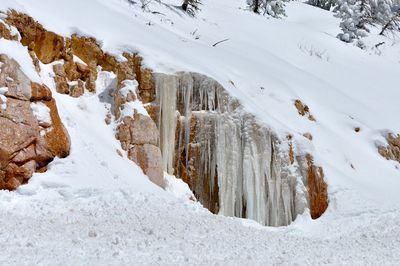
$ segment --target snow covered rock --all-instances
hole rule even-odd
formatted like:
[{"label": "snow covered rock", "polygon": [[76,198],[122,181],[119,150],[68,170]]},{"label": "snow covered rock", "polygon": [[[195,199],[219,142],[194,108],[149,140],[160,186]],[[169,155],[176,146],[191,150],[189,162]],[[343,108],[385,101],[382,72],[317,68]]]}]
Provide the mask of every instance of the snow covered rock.
[{"label": "snow covered rock", "polygon": [[10,32],[9,26],[5,24],[0,21],[0,38],[3,38],[9,40],[17,40],[17,36],[16,35],[12,35],[11,30]]},{"label": "snow covered rock", "polygon": [[299,115],[309,117],[307,118],[311,121],[315,121],[315,120],[314,116],[310,113],[310,111],[309,107],[299,100],[295,100],[294,104],[295,106],[298,111]]},{"label": "snow covered rock", "polygon": [[399,162],[400,162],[400,134],[397,134],[397,136],[394,134],[389,133],[387,136],[387,142],[388,142],[387,146],[380,146],[378,149],[379,153],[384,157],[389,160],[393,160]]},{"label": "snow covered rock", "polygon": [[47,64],[62,58],[64,49],[64,39],[60,36],[52,32],[46,30],[37,22],[32,18],[24,14],[13,11],[9,11],[6,21],[11,25],[15,26],[21,34],[21,43],[24,45],[29,47],[29,49],[34,51],[39,60],[43,63]]},{"label": "snow covered rock", "polygon": [[58,115],[56,105],[50,91],[46,86],[31,82],[27,75],[21,69],[17,62],[6,55],[2,54],[0,57],[0,87],[7,88],[7,90],[2,90],[2,102],[5,107],[0,109],[0,189],[15,189],[20,185],[28,181],[35,171],[44,171],[48,163],[55,157],[64,157],[68,155],[70,147],[69,137]]}]

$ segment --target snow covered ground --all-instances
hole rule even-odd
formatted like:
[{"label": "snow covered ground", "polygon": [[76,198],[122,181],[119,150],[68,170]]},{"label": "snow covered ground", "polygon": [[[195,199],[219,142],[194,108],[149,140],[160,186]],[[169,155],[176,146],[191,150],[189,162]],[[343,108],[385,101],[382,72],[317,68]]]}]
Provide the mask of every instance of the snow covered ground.
[{"label": "snow covered ground", "polygon": [[[0,10],[12,7],[31,15],[48,29],[67,36],[75,32],[96,37],[107,51],[117,55],[126,50],[139,52],[149,67],[161,72],[194,71],[213,77],[242,102],[246,109],[284,136],[289,132],[299,134],[294,136],[299,145],[310,147],[301,135],[309,131],[313,136],[313,154],[318,164],[323,166],[328,184],[330,203],[328,210],[320,219],[313,221],[305,214],[287,228],[267,228],[245,220],[212,215],[196,203],[176,198],[150,183],[137,166],[116,154],[119,144],[115,139],[113,128],[103,122],[110,104],[105,91],[110,81],[104,76],[102,89],[77,99],[54,93],[61,117],[71,136],[72,148],[69,158],[54,161],[46,174],[35,174],[30,183],[13,192],[0,191],[0,244],[0,264],[33,265],[95,265],[104,264],[129,265],[200,264],[204,265],[299,264],[397,265],[400,257],[400,165],[381,158],[376,149],[376,142],[384,142],[383,135],[387,132],[400,132],[399,114],[400,84],[400,45],[395,44],[365,51],[339,41],[335,36],[340,32],[338,20],[330,13],[295,1],[287,5],[287,18],[278,20],[257,16],[245,10],[245,0],[206,0],[197,18],[191,18],[175,8],[181,1],[171,0],[150,4],[146,12],[122,0],[59,1],[47,0],[1,0]],[[313,122],[299,116],[293,104],[295,99],[300,99],[309,106],[317,121]],[[0,52],[14,54],[17,49],[0,42]],[[51,88],[51,80],[43,66],[42,78]],[[381,39],[372,37],[367,41],[372,45]],[[214,43],[226,38],[230,39],[214,47]],[[354,127],[361,127],[360,133],[354,132]]]},{"label": "snow covered ground", "polygon": [[32,195],[25,195],[2,192],[0,204],[0,222],[2,226],[0,233],[0,264],[5,265],[319,265],[323,264],[340,265],[397,265],[400,258],[400,211],[385,212],[379,209],[338,216],[329,214],[316,221],[302,217],[289,227],[276,229],[264,227],[249,221],[219,216],[210,214],[196,204],[126,189],[107,191],[92,189],[84,189],[73,191],[66,188],[52,188],[39,191]]}]

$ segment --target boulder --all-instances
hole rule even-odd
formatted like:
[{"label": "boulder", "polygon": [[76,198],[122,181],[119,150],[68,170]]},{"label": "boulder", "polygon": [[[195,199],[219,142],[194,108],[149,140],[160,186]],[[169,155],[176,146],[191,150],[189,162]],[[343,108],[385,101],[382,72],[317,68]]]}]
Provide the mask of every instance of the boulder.
[{"label": "boulder", "polygon": [[128,154],[128,158],[133,161],[140,166],[143,171],[149,178],[152,182],[164,188],[165,186],[165,182],[163,176],[163,171],[161,151],[157,146],[149,144],[144,144],[142,145],[135,145],[131,148],[129,150]]},{"label": "boulder", "polygon": [[128,158],[138,164],[152,182],[164,188],[165,188],[165,183],[163,175],[163,170],[161,150],[158,146],[158,130],[154,121],[148,116],[135,112],[133,118],[127,116],[122,119],[122,123],[118,126],[116,138],[121,141],[121,147],[128,152]]},{"label": "boulder", "polygon": [[[57,111],[55,100],[52,98],[51,91],[44,85],[32,82],[28,78],[21,70],[17,62],[5,55],[0,55],[1,68],[0,75],[0,87],[8,88],[2,97],[3,106],[0,111],[0,189],[7,189],[11,190],[15,189],[20,185],[26,183],[35,171],[42,170],[55,156],[64,157],[69,154],[70,145],[69,136],[62,123]],[[42,121],[43,117],[38,112],[43,113],[48,112],[49,117],[48,121]]]},{"label": "boulder", "polygon": [[84,82],[82,80],[78,80],[76,84],[70,87],[70,96],[77,98],[83,95],[84,93]]},{"label": "boulder", "polygon": [[52,62],[63,58],[64,50],[65,50],[64,39],[63,37],[56,34],[54,32],[46,31],[41,24],[40,24],[28,15],[13,10],[8,12],[6,20],[7,23],[17,28],[20,33],[21,37],[21,43],[25,46],[27,46],[29,50],[34,51],[37,57],[42,63],[47,64]]},{"label": "boulder", "polygon": [[50,101],[52,98],[52,94],[49,88],[45,85],[32,82],[31,85],[31,96],[30,100],[33,101],[42,101],[40,100],[46,101]]}]

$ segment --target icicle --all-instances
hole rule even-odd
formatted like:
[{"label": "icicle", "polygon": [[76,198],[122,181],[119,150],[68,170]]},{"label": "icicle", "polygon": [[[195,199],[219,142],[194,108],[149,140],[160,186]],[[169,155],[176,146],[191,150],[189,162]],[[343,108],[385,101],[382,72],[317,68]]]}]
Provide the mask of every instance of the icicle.
[{"label": "icicle", "polygon": [[159,104],[159,117],[160,143],[160,147],[162,152],[163,162],[163,166],[166,172],[170,174],[174,174],[173,165],[173,161],[175,146],[176,115],[176,91],[178,82],[176,76],[169,75],[157,74],[156,79],[156,88],[157,100]]},{"label": "icicle", "polygon": [[[159,123],[160,135],[160,146],[162,150],[165,171],[174,175],[174,160],[184,165],[183,169],[185,177],[200,201],[214,211],[224,215],[249,218],[265,225],[279,226],[289,224],[306,206],[306,192],[299,173],[289,171],[284,155],[279,153],[279,142],[270,130],[259,125],[254,117],[243,110],[238,101],[230,97],[227,93],[217,82],[200,74],[186,73],[179,73],[175,75],[155,75],[158,102],[160,107]],[[175,132],[177,127],[176,120],[179,115],[179,132]],[[216,190],[218,194],[217,198],[213,197]],[[185,154],[186,158],[181,158],[181,154]]]}]

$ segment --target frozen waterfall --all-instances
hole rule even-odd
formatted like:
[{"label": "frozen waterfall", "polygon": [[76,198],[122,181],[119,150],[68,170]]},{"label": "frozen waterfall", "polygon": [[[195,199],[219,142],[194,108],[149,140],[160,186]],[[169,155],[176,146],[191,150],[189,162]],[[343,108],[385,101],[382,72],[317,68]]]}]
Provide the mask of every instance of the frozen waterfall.
[{"label": "frozen waterfall", "polygon": [[299,171],[295,171],[289,165],[288,155],[280,151],[280,141],[270,130],[256,122],[255,117],[244,111],[238,100],[231,97],[219,83],[203,75],[192,73],[179,73],[175,75],[158,74],[154,74],[157,97],[156,103],[159,107],[158,118],[158,125],[160,132],[160,144],[164,162],[164,168],[169,174],[173,174],[187,182],[199,201],[212,212],[226,215],[253,219],[264,225],[276,226],[287,225],[293,221],[298,214],[302,213],[307,206],[307,193]]}]

